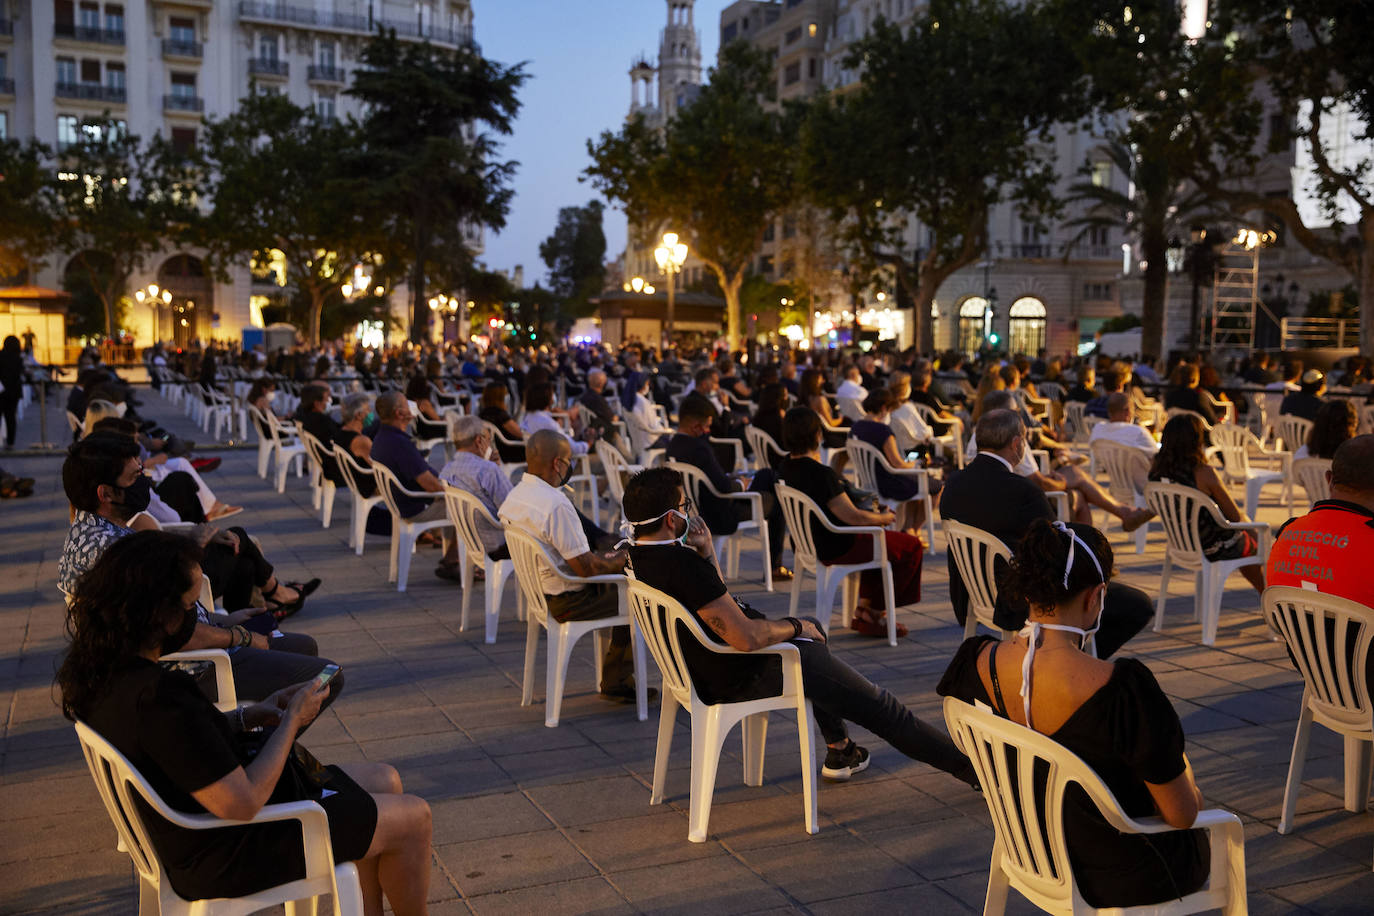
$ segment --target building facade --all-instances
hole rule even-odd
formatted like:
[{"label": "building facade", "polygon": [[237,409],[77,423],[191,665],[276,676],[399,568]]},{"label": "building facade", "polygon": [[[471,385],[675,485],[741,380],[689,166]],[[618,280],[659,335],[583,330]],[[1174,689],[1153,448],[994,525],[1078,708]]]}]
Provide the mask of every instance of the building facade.
[{"label": "building facade", "polygon": [[[451,48],[473,44],[473,12],[470,0],[325,0],[290,2],[171,0],[112,2],[105,0],[43,0],[24,4],[8,0],[0,19],[0,129],[5,137],[36,138],[58,150],[77,139],[84,120],[108,113],[131,134],[146,138],[158,133],[176,143],[194,144],[204,118],[224,118],[252,91],[278,92],[329,117],[360,114],[360,104],[345,93],[364,43],[381,27],[395,30],[399,38]],[[129,292],[154,284],[174,295],[162,308],[131,305],[127,329],[142,346],[157,340],[238,340],[243,328],[262,327],[261,308],[280,292],[274,271],[238,267],[227,283],[214,280],[195,250],[169,250],[154,258],[130,279]],[[34,278],[43,286],[59,288],[70,257],[55,252]],[[469,243],[480,253],[483,234],[476,228],[469,233]],[[406,314],[403,290],[395,294],[400,314]]]}]

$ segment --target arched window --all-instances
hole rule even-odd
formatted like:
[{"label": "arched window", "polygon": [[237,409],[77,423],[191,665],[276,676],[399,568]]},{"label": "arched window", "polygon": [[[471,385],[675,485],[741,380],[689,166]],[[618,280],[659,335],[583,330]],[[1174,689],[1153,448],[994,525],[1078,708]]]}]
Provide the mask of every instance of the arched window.
[{"label": "arched window", "polygon": [[957,343],[959,350],[965,353],[977,353],[984,338],[984,318],[988,304],[988,300],[980,296],[971,296],[963,301],[959,308],[959,335]]},{"label": "arched window", "polygon": [[1042,348],[1046,347],[1046,319],[1047,313],[1044,303],[1036,297],[1023,297],[1014,301],[1009,309],[1008,352],[1012,354],[1022,353],[1033,356]]}]

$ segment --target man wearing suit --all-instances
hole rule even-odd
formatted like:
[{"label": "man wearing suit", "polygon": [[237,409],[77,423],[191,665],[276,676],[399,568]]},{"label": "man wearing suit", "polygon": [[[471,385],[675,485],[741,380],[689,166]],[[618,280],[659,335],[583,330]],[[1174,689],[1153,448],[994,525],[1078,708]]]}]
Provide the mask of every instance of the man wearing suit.
[{"label": "man wearing suit", "polygon": [[[788,581],[792,575],[781,563],[785,523],[780,505],[774,497],[775,476],[771,470],[758,471],[750,480],[730,477],[720,463],[709,439],[713,414],[705,398],[684,398],[679,407],[679,428],[669,441],[666,452],[669,459],[693,466],[702,471],[716,490],[721,493],[749,491],[763,494],[763,506],[769,533],[770,559],[775,580]],[[745,500],[729,500],[714,496],[702,490],[697,511],[713,536],[731,535],[736,531],[741,520],[750,517],[750,507]]]},{"label": "man wearing suit", "polygon": [[[1021,418],[1011,410],[997,409],[984,413],[974,429],[979,453],[967,467],[947,481],[940,501],[940,516],[982,529],[992,534],[1013,550],[1032,522],[1039,517],[1054,521],[1055,515],[1046,496],[1034,482],[1013,472],[1027,448]],[[1144,592],[1118,582],[1109,582],[1101,625],[1095,639],[1099,658],[1109,657],[1149,622],[1153,615],[1152,601]],[[1029,615],[1024,603],[1000,593],[994,619],[1005,630],[1020,630]],[[949,557],[950,595],[958,622],[963,625],[967,617],[969,596],[951,553]]]}]

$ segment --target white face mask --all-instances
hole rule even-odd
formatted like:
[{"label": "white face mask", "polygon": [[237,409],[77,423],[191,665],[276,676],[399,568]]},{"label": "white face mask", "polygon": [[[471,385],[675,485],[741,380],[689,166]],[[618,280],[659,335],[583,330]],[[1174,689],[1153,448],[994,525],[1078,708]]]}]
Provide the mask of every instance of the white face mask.
[{"label": "white face mask", "polygon": [[[643,546],[662,546],[671,545],[686,546],[686,541],[690,531],[690,525],[689,516],[678,509],[674,508],[657,517],[639,522],[627,521],[621,528],[623,539],[616,546],[617,550],[624,545]],[[684,529],[681,535],[667,540],[638,540],[633,537],[633,530],[638,527],[652,524],[669,515],[675,516],[683,521]]]},{"label": "white face mask", "polygon": [[127,403],[121,402],[116,405],[116,415],[121,418],[124,417],[127,411]]}]

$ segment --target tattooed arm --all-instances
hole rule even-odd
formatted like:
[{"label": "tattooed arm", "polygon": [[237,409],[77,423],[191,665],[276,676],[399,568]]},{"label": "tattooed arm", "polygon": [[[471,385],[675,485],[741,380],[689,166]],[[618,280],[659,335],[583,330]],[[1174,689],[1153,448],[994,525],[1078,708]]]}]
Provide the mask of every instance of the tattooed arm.
[{"label": "tattooed arm", "polygon": [[[711,630],[733,648],[746,653],[793,638],[795,628],[788,620],[753,619],[746,616],[727,592],[697,611],[698,616]],[[802,637],[824,642],[825,638],[813,621],[803,619]]]}]

